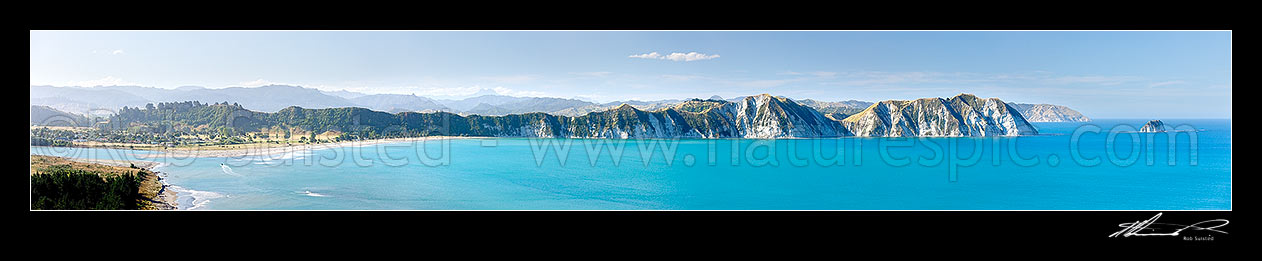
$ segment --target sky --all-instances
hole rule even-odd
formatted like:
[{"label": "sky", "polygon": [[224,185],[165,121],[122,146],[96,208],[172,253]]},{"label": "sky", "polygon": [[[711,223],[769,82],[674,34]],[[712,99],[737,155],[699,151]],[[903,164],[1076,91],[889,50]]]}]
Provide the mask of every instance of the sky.
[{"label": "sky", "polygon": [[1048,103],[1068,106],[1094,118],[1231,118],[1231,31],[30,31],[30,84],[61,86],[132,85],[165,88],[200,86],[209,88],[248,87],[278,84],[377,94],[412,94],[439,99],[463,98],[491,92],[505,95],[574,98],[598,102],[743,96],[765,93],[798,99],[879,101],[953,96],[962,92],[1019,103]]}]

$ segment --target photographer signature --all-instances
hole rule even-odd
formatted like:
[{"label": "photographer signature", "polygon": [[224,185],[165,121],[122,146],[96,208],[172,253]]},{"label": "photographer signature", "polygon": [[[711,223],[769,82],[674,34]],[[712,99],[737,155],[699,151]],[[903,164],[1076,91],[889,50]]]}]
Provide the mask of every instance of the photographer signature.
[{"label": "photographer signature", "polygon": [[1218,219],[1203,221],[1194,224],[1186,225],[1167,223],[1156,223],[1157,219],[1161,217],[1163,213],[1159,213],[1148,220],[1119,224],[1123,229],[1110,235],[1109,237],[1116,237],[1120,236],[1124,237],[1137,236],[1178,236],[1180,232],[1191,229],[1192,230],[1215,232],[1227,234],[1225,231],[1215,230],[1218,228],[1226,225],[1230,222],[1225,219]]}]

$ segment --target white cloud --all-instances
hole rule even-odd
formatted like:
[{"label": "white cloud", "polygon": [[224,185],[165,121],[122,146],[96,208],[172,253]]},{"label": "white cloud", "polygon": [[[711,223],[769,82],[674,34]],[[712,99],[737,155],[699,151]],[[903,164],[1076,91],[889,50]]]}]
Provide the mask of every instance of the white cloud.
[{"label": "white cloud", "polygon": [[113,50],[110,54],[112,55],[116,55],[123,54],[124,52],[124,50],[118,49],[117,50]]},{"label": "white cloud", "polygon": [[659,53],[655,52],[651,52],[651,53],[635,55],[628,56],[631,58],[655,59],[658,59],[662,57]]},{"label": "white cloud", "polygon": [[689,61],[706,60],[713,59],[721,57],[717,54],[711,55],[703,54],[695,52],[688,53],[673,53],[665,57],[665,59],[676,61]]},{"label": "white cloud", "polygon": [[694,52],[682,53],[674,53],[663,55],[657,52],[651,52],[646,54],[630,55],[629,58],[654,59],[658,59],[676,61],[683,61],[687,62],[713,59],[721,57],[717,54],[706,54]]}]

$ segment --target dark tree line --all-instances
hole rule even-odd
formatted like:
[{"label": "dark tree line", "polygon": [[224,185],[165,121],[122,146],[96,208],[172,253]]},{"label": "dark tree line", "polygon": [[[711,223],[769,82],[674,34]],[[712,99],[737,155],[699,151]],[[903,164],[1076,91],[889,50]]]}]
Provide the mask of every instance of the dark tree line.
[{"label": "dark tree line", "polygon": [[30,144],[32,146],[43,146],[64,147],[72,146],[72,142],[65,140],[58,139],[54,138],[36,137],[32,137]]},{"label": "dark tree line", "polygon": [[31,175],[31,195],[32,209],[67,209],[90,210],[130,210],[139,208],[139,201],[143,199],[139,192],[142,180],[147,174],[141,171],[137,171],[132,175],[118,175],[107,177],[103,177],[97,172],[74,169],[66,165],[57,165],[41,170],[39,174]]}]

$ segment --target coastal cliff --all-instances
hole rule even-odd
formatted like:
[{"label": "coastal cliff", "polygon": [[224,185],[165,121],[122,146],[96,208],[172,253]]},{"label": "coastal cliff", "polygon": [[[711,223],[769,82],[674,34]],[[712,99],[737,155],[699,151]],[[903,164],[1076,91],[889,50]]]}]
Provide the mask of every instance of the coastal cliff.
[{"label": "coastal cliff", "polygon": [[1009,102],[1008,105],[1018,110],[1025,119],[1030,122],[1085,122],[1092,120],[1077,111],[1064,106],[1049,104],[1027,104],[1013,103]]},{"label": "coastal cliff", "polygon": [[961,94],[948,99],[938,98],[924,98],[911,101],[891,100],[879,102],[858,113],[845,118],[841,121],[855,136],[898,137],[939,136],[955,137],[960,136],[1001,136],[1034,135],[1037,131],[1018,111],[997,98],[982,99],[970,94]]},{"label": "coastal cliff", "polygon": [[581,138],[790,138],[852,136],[842,125],[829,119],[819,112],[798,104],[786,98],[763,94],[732,102],[720,100],[688,100],[674,107],[650,111],[639,110],[630,105],[624,104],[613,109],[576,117],[540,115],[529,121],[517,121],[507,125],[488,117],[478,116],[470,117],[468,123],[478,129],[492,130],[481,134],[502,137],[558,137]]}]

